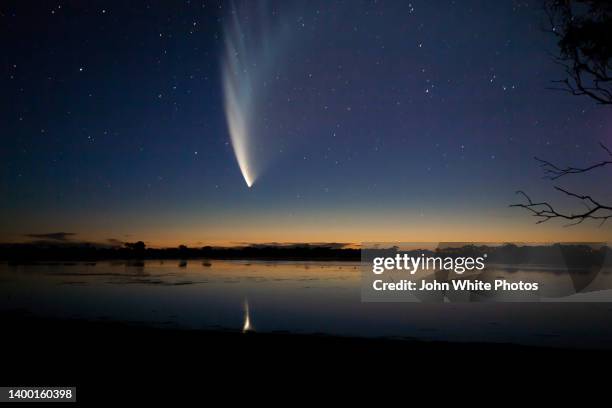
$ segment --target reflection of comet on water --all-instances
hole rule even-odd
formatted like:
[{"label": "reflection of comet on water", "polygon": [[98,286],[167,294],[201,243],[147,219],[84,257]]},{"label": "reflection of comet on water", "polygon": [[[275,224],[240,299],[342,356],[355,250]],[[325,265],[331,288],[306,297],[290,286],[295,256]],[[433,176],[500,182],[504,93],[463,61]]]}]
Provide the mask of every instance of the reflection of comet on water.
[{"label": "reflection of comet on water", "polygon": [[249,331],[254,331],[254,329],[252,325],[251,324],[250,313],[248,299],[245,299],[244,306],[244,323],[242,331],[245,333]]}]

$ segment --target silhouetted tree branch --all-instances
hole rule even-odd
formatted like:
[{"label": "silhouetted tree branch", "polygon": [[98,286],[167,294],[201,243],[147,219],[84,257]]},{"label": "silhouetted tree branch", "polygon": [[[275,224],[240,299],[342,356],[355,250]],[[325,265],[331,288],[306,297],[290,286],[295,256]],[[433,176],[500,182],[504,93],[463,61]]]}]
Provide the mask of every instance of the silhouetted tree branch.
[{"label": "silhouetted tree branch", "polygon": [[607,105],[612,104],[612,36],[612,2],[608,0],[546,0],[545,9],[548,16],[550,31],[558,38],[559,54],[554,60],[563,67],[566,73],[566,78],[553,82],[560,85],[552,89],[562,90],[573,95],[586,95],[601,104]]},{"label": "silhouetted tree branch", "polygon": [[555,180],[563,176],[570,174],[584,173],[597,168],[612,164],[612,153],[604,144],[600,142],[600,146],[604,149],[611,158],[611,160],[606,160],[590,165],[586,167],[560,167],[546,160],[541,159],[537,157],[534,159],[540,162],[540,166],[543,170],[545,174],[545,178],[547,178],[551,180]]},{"label": "silhouetted tree branch", "polygon": [[516,204],[510,206],[524,208],[530,211],[534,217],[538,218],[537,224],[543,223],[551,219],[558,218],[573,221],[565,226],[571,226],[579,224],[589,219],[601,221],[600,226],[604,224],[609,218],[612,218],[612,206],[609,206],[601,204],[590,196],[586,195],[580,195],[566,190],[558,186],[553,187],[559,191],[564,193],[569,196],[578,198],[587,209],[579,213],[565,213],[557,211],[549,202],[534,202],[524,191],[517,191],[517,194],[522,195],[528,203]]},{"label": "silhouetted tree branch", "polygon": [[[585,207],[585,211],[578,213],[565,213],[555,210],[551,203],[545,202],[534,202],[523,190],[516,193],[521,195],[526,199],[527,203],[514,204],[510,206],[524,208],[530,211],[532,215],[538,218],[538,224],[557,218],[574,221],[566,226],[578,225],[588,219],[601,221],[600,226],[604,224],[609,218],[612,218],[612,206],[600,203],[588,195],[582,195],[571,192],[559,186],[554,186],[555,189],[571,197],[579,199]],[[604,161],[585,167],[580,168],[574,167],[560,167],[550,162],[536,157],[535,159],[541,163],[540,166],[543,170],[547,179],[555,180],[563,176],[571,174],[586,173],[594,169],[602,167],[612,163],[612,160]],[[612,152],[602,143],[599,144],[612,158]]]}]

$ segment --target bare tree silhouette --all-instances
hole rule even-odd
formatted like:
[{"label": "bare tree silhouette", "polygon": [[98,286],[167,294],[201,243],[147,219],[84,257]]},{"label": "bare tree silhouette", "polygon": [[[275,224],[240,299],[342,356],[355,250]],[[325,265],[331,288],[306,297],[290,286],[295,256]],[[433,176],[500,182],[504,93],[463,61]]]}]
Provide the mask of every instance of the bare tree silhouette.
[{"label": "bare tree silhouette", "polygon": [[[551,203],[545,202],[534,202],[526,192],[520,190],[516,192],[526,200],[526,203],[513,204],[509,207],[518,207],[526,209],[530,211],[534,217],[538,218],[538,224],[557,218],[573,221],[566,226],[578,225],[588,219],[600,221],[600,225],[603,225],[608,219],[612,218],[612,205],[604,204],[601,203],[589,195],[577,194],[569,191],[559,186],[553,186],[556,190],[581,201],[586,210],[575,213],[566,213],[556,210]],[[586,173],[599,168],[612,164],[612,152],[602,142],[600,145],[610,158],[584,167],[561,167],[545,160],[535,157],[539,163],[545,174],[545,177],[551,180],[555,180],[568,175]]]},{"label": "bare tree silhouette", "polygon": [[535,157],[538,162],[540,162],[540,166],[543,170],[547,178],[551,180],[555,180],[565,175],[571,174],[584,173],[597,168],[612,164],[612,152],[604,144],[600,142],[601,148],[605,150],[608,154],[610,156],[610,160],[604,160],[600,162],[590,165],[586,167],[579,168],[573,167],[567,167],[561,168],[555,165],[548,161]]},{"label": "bare tree silhouette", "polygon": [[604,205],[587,195],[581,195],[570,192],[558,186],[553,187],[559,191],[564,193],[569,196],[574,197],[580,200],[586,208],[583,212],[577,213],[565,213],[557,211],[549,202],[535,202],[524,192],[519,190],[517,193],[523,196],[528,203],[514,204],[510,207],[519,207],[524,208],[532,212],[532,215],[540,219],[535,223],[539,224],[554,218],[559,218],[574,221],[566,226],[578,225],[588,219],[596,220],[600,220],[602,225],[610,218],[612,218],[612,206]]},{"label": "bare tree silhouette", "polygon": [[[612,0],[547,0],[544,5],[549,21],[549,30],[558,38],[559,54],[554,57],[555,61],[564,67],[567,78],[553,82],[562,86],[553,88],[568,92],[573,95],[586,96],[603,105],[612,105]],[[553,219],[563,219],[571,221],[567,226],[577,225],[587,220],[598,220],[602,226],[612,215],[612,205],[603,204],[589,195],[578,194],[558,186],[553,187],[568,196],[579,200],[584,207],[584,211],[567,213],[559,211],[549,202],[534,202],[525,191],[517,191],[527,202],[510,205],[526,209],[538,219],[537,223],[543,223]],[[612,164],[612,152],[604,143],[600,143],[601,148],[607,153],[608,159],[583,167],[561,166],[535,156],[547,179],[556,180],[568,175],[588,173],[594,170]]]},{"label": "bare tree silhouette", "polygon": [[546,0],[545,9],[548,16],[549,30],[558,38],[559,54],[553,59],[563,67],[566,73],[566,78],[554,82],[559,86],[552,88],[568,92],[573,95],[579,95],[588,96],[600,104],[608,105],[612,104],[612,64],[611,66],[612,45],[612,3],[608,0]]}]

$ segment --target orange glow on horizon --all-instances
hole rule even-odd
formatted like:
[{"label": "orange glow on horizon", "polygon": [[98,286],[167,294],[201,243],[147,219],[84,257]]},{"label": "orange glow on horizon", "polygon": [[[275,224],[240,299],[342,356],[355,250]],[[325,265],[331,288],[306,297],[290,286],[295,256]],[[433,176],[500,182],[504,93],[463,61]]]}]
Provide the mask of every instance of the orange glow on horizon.
[{"label": "orange glow on horizon", "polygon": [[299,216],[284,214],[245,214],[237,216],[202,216],[184,213],[178,218],[153,217],[136,220],[123,216],[110,222],[106,219],[58,219],[32,220],[30,225],[21,224],[5,231],[0,237],[0,242],[25,242],[34,240],[26,235],[32,232],[47,233],[57,231],[67,231],[74,233],[67,242],[88,242],[108,245],[113,243],[143,241],[149,247],[176,247],[183,244],[191,247],[214,246],[242,246],[252,244],[343,243],[357,246],[362,242],[593,242],[610,242],[612,235],[612,223],[600,227],[596,224],[584,224],[572,227],[565,227],[560,223],[534,224],[532,220],[522,214],[488,214],[476,216],[457,214],[444,214],[434,217],[388,214],[364,214],[353,212],[306,213]]}]

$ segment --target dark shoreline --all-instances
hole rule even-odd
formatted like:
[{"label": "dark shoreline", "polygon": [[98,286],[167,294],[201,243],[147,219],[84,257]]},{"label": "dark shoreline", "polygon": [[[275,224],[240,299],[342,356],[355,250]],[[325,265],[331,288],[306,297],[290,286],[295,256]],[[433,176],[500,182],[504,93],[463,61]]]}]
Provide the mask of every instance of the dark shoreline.
[{"label": "dark shoreline", "polygon": [[395,380],[409,381],[415,373],[431,380],[433,384],[439,383],[447,370],[481,381],[489,371],[508,373],[515,369],[533,373],[533,369],[554,373],[572,366],[600,365],[612,362],[612,353],[606,351],[551,348],[491,343],[462,343],[432,342],[402,339],[376,339],[282,333],[243,333],[236,331],[191,330],[148,327],[124,323],[42,318],[16,312],[0,314],[5,349],[0,383],[16,385],[77,385],[78,401],[93,401],[125,399],[149,399],[151,389],[160,397],[174,389],[192,393],[205,389],[209,392],[219,392],[227,387],[233,389],[271,387],[271,381],[280,386],[286,383],[307,387],[313,384],[346,384],[383,376],[386,381],[394,381],[386,377],[398,369],[405,373]]},{"label": "dark shoreline", "polygon": [[73,261],[88,262],[111,260],[130,260],[134,261],[155,260],[203,260],[207,259],[216,260],[246,260],[311,261],[358,261],[362,258],[360,249],[310,245],[292,246],[255,246],[222,248],[213,247],[190,248],[183,246],[176,248],[145,248],[144,243],[140,246],[112,247],[102,247],[93,245],[23,244],[2,244],[0,248],[0,260],[15,263],[41,262],[50,261],[69,262]]},{"label": "dark shoreline", "polygon": [[346,261],[353,262],[368,261],[375,256],[393,257],[399,254],[407,254],[411,256],[469,257],[486,256],[489,263],[564,265],[584,268],[593,266],[600,267],[612,263],[612,249],[603,243],[565,244],[556,244],[532,246],[508,244],[493,246],[474,244],[462,244],[456,247],[451,245],[434,250],[422,249],[399,252],[397,247],[363,250],[356,248],[348,248],[343,244],[316,245],[312,244],[286,245],[257,245],[237,247],[210,247],[190,248],[183,245],[175,248],[147,248],[143,241],[127,243],[122,247],[107,247],[90,244],[26,243],[0,244],[0,260],[14,264],[23,264],[41,262],[92,262],[118,260],[134,261],[157,260],[235,260],[268,261]]}]

